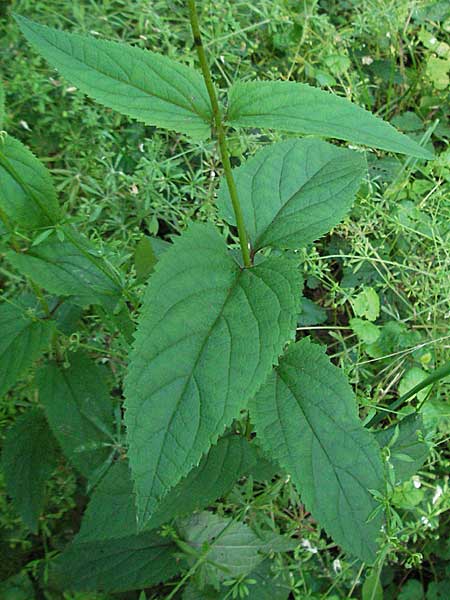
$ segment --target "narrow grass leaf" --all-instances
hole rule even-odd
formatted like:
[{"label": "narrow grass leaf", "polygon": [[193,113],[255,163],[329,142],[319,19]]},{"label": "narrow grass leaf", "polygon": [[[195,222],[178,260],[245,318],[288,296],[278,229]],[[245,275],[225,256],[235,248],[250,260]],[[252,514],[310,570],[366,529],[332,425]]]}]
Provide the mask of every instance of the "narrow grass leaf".
[{"label": "narrow grass leaf", "polygon": [[26,311],[21,307],[5,303],[1,303],[0,308],[0,397],[4,395],[16,382],[19,378],[23,376],[35,361],[49,348],[55,329],[55,323],[50,320],[44,320],[36,318],[31,311]]},{"label": "narrow grass leaf", "polygon": [[306,84],[280,81],[266,82],[259,81],[247,82],[238,81],[230,87],[227,122],[234,127],[258,127],[304,134],[312,134],[349,141],[356,143],[425,159],[431,159],[433,155],[411,139],[371,113],[345,99]]},{"label": "narrow grass leaf", "polygon": [[19,141],[8,135],[0,136],[0,208],[12,222],[26,229],[32,230],[53,225],[60,219],[60,211],[55,189],[49,172],[46,168],[34,155],[30,150]]},{"label": "narrow grass leaf", "polygon": [[69,356],[70,364],[68,368],[53,362],[46,365],[36,374],[40,400],[44,407],[49,424],[64,453],[75,468],[88,478],[105,462],[110,454],[113,437],[113,407],[103,369],[92,361],[88,356],[80,352]]},{"label": "narrow grass leaf", "polygon": [[5,95],[3,82],[1,78],[0,79],[0,131],[3,127],[5,116]]},{"label": "narrow grass leaf", "polygon": [[15,509],[29,529],[34,533],[38,533],[38,520],[43,510],[45,499],[45,486],[52,472],[56,467],[57,460],[56,443],[49,429],[42,410],[35,408],[28,411],[16,419],[14,423],[7,433],[4,441],[2,453],[2,464],[7,493],[11,496]]},{"label": "narrow grass leaf", "polygon": [[157,53],[120,43],[102,40],[52,29],[16,15],[16,19],[24,35],[41,55],[75,86],[101,104],[147,124],[174,130],[200,138],[209,136],[212,114],[205,84],[200,74],[192,69]]},{"label": "narrow grass leaf", "polygon": [[307,508],[337,543],[350,553],[367,562],[374,561],[377,548],[376,540],[380,532],[383,519],[379,513],[373,519],[367,520],[377,505],[370,490],[383,490],[383,468],[379,448],[370,433],[364,429],[358,417],[354,395],[343,373],[329,362],[321,347],[305,339],[291,346],[251,404],[251,412],[261,444],[291,475],[301,494]]},{"label": "narrow grass leaf", "polygon": [[[266,246],[297,249],[319,238],[340,222],[349,210],[367,169],[364,155],[317,140],[310,139],[298,140],[294,139],[272,145],[260,151],[252,158],[233,171],[248,233],[254,250],[258,250]],[[219,189],[218,204],[221,216],[235,226],[234,214],[227,186],[224,181]]]},{"label": "narrow grass leaf", "polygon": [[295,324],[300,289],[296,263],[284,257],[270,258],[250,269],[242,269],[228,252],[225,241],[212,225],[193,224],[162,257],[148,283],[125,384],[126,406],[125,418],[128,430],[129,458],[136,491],[139,523],[141,528],[155,510],[163,496],[200,461],[201,457],[239,414],[270,372]]},{"label": "narrow grass leaf", "polygon": [[84,543],[72,542],[52,563],[50,571],[50,584],[63,591],[90,592],[128,592],[132,590],[140,589],[166,581],[179,573],[183,566],[183,562],[173,556],[177,550],[175,543],[152,532],[124,537],[119,540],[106,540]]},{"label": "narrow grass leaf", "polygon": [[[154,529],[173,519],[204,508],[230,491],[235,482],[252,468],[256,461],[256,452],[254,446],[245,439],[234,435],[226,435],[215,445],[196,467],[169,492],[161,505],[146,524],[145,530]],[[136,509],[130,470],[127,461],[118,461],[113,465],[94,491],[84,515],[80,531],[77,537],[77,541],[89,541],[124,537],[128,533],[136,531]]]}]

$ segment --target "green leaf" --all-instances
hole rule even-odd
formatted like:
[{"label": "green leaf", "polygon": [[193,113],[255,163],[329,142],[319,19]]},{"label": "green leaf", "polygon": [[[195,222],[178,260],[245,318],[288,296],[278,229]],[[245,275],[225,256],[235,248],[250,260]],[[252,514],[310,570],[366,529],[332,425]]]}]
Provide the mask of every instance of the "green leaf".
[{"label": "green leaf", "polygon": [[41,410],[36,408],[28,411],[17,418],[5,437],[2,454],[2,464],[5,480],[7,493],[11,496],[14,506],[24,522],[33,533],[38,533],[38,520],[44,506],[45,496],[45,487],[48,479],[55,468],[57,463],[56,444]]},{"label": "green leaf", "polygon": [[111,445],[113,441],[113,416],[112,403],[103,370],[85,355],[80,352],[70,355],[70,365],[67,369],[55,363],[49,363],[36,374],[40,400],[44,407],[49,424],[64,453],[73,465],[85,476],[89,478],[107,459],[111,452]]},{"label": "green leaf", "polygon": [[53,294],[70,297],[72,303],[84,306],[91,304],[101,304],[106,310],[111,311],[115,308],[121,296],[121,288],[116,275],[87,239],[78,234],[73,229],[64,228],[65,240],[61,241],[52,236],[37,246],[32,246],[25,252],[7,252],[7,258],[14,267],[41,287]]},{"label": "green leaf", "polygon": [[381,528],[382,518],[380,512],[368,522],[369,517],[377,505],[369,490],[383,490],[383,468],[379,449],[369,432],[364,429],[358,417],[354,395],[343,373],[328,361],[321,347],[305,339],[288,349],[275,370],[251,403],[251,413],[260,442],[267,453],[274,457],[290,475],[301,494],[307,508],[325,529],[345,550],[367,562],[374,560],[377,547],[376,540]]},{"label": "green leaf", "polygon": [[60,211],[55,189],[49,172],[27,147],[10,135],[0,136],[0,207],[11,221],[26,229],[35,229],[52,225],[58,222],[60,215]]},{"label": "green leaf", "polygon": [[[207,506],[218,498],[228,493],[238,478],[247,473],[256,462],[256,452],[253,446],[242,437],[227,434],[215,445],[196,467],[168,493],[162,504],[145,526],[146,530],[154,529],[176,517],[184,516]],[[111,468],[95,490],[84,515],[80,532],[77,539],[81,542],[121,537],[126,533],[134,532],[136,528],[136,511],[130,470],[126,461],[118,461]]]},{"label": "green leaf", "polygon": [[388,446],[390,450],[390,461],[394,468],[397,481],[401,482],[406,481],[416,473],[427,459],[429,452],[429,447],[421,434],[425,429],[421,415],[415,413],[407,416],[398,423],[383,430],[379,430],[375,432],[375,438],[381,448]]},{"label": "green leaf", "polygon": [[370,287],[364,287],[360,293],[354,298],[351,301],[354,312],[357,317],[364,317],[370,321],[374,321],[380,316],[380,300],[376,291]]},{"label": "green leaf", "polygon": [[5,115],[5,95],[3,83],[1,77],[0,80],[0,131],[3,127]]},{"label": "green leaf", "polygon": [[178,524],[179,536],[190,545],[197,555],[189,558],[187,562],[195,563],[199,555],[207,552],[206,566],[209,572],[213,574],[219,581],[247,574],[263,561],[264,557],[259,551],[264,544],[255,532],[243,523],[219,516],[210,512],[205,511],[194,515]]},{"label": "green leaf", "polygon": [[63,591],[122,592],[143,588],[166,581],[176,575],[181,569],[183,565],[174,555],[178,548],[172,542],[151,532],[138,535],[124,537],[119,540],[107,540],[85,543],[72,542],[52,564],[50,575],[50,584]]},{"label": "green leaf", "polygon": [[363,319],[357,318],[352,318],[349,322],[350,326],[352,330],[357,336],[359,340],[366,344],[371,344],[376,342],[380,336],[381,332],[380,328],[372,322]]},{"label": "green leaf", "polygon": [[326,309],[306,297],[302,297],[300,305],[301,311],[298,317],[298,325],[302,326],[319,325],[326,322],[328,317]]},{"label": "green leaf", "polygon": [[383,589],[380,582],[380,572],[376,569],[372,569],[368,576],[366,578],[362,587],[362,600],[383,600]]},{"label": "green leaf", "polygon": [[[367,170],[365,157],[361,154],[313,139],[298,140],[294,139],[268,146],[238,168],[233,170],[249,238],[255,250],[268,246],[297,249],[315,240],[327,232],[341,220],[351,207],[355,195]],[[222,182],[218,199],[221,217],[235,225],[233,209],[227,186]]]},{"label": "green leaf", "polygon": [[295,323],[299,292],[298,275],[295,262],[283,257],[270,258],[250,269],[242,269],[228,252],[225,241],[212,225],[194,224],[180,237],[159,261],[147,287],[135,342],[125,383],[126,407],[125,418],[128,430],[129,458],[137,496],[138,518],[141,527],[149,518],[165,494],[198,463],[201,457],[245,406],[269,373]]},{"label": "green leaf", "polygon": [[25,37],[49,63],[58,69],[60,73],[83,92],[102,104],[144,123],[189,134],[195,137],[205,138],[209,135],[212,113],[206,87],[200,74],[188,67],[159,54],[121,43],[106,41],[52,29],[16,15],[16,19]]},{"label": "green leaf", "polygon": [[313,134],[345,140],[373,147],[426,159],[433,158],[430,153],[408,137],[400,133],[393,127],[362,108],[345,99],[306,84],[290,82],[264,82],[260,81],[246,82],[238,81],[231,86],[229,96],[228,123],[235,127],[256,127],[273,129],[296,133]]},{"label": "green leaf", "polygon": [[18,306],[2,303],[0,307],[0,397],[4,395],[15,383],[48,348],[55,330],[55,325],[53,321],[47,320],[46,321],[35,318],[32,311],[25,311]]},{"label": "green leaf", "polygon": [[136,248],[134,259],[137,280],[141,282],[146,280],[153,271],[158,259],[152,245],[152,243],[148,237],[144,235],[139,242]]}]

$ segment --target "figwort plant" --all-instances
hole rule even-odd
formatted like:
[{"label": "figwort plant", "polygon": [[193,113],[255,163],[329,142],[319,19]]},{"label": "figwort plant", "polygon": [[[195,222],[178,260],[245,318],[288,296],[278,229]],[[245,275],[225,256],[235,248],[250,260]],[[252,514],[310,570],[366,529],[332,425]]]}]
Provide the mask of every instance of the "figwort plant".
[{"label": "figwort plant", "polygon": [[[256,585],[271,578],[269,554],[295,547],[295,541],[267,532],[254,532],[247,524],[208,512],[199,512],[228,491],[236,480],[250,472],[263,453],[289,474],[309,512],[344,551],[367,563],[374,563],[384,518],[383,507],[387,478],[380,447],[393,448],[420,427],[416,420],[406,420],[407,430],[389,429],[380,437],[360,423],[354,394],[343,373],[328,360],[324,348],[306,338],[294,340],[302,287],[297,251],[326,233],[345,216],[366,173],[365,153],[313,138],[325,136],[428,160],[429,152],[370,113],[344,99],[300,83],[273,81],[236,81],[228,91],[226,102],[220,102],[204,49],[194,0],[186,2],[201,73],[156,53],[129,46],[54,30],[18,16],[17,21],[28,41],[74,85],[103,105],[150,125],[170,129],[203,141],[214,133],[225,173],[216,199],[220,217],[237,231],[241,251],[227,248],[227,241],[213,224],[193,223],[157,258],[148,238],[138,247],[136,270],[149,276],[133,341],[132,300],[133,285],[71,225],[60,209],[51,179],[43,165],[17,140],[3,132],[0,145],[0,208],[8,264],[29,279],[34,294],[10,299],[0,306],[0,386],[2,395],[46,352],[50,360],[40,363],[34,378],[40,403],[17,419],[4,442],[3,465],[8,491],[25,524],[36,533],[44,501],[44,487],[60,450],[87,481],[90,499],[79,533],[52,565],[51,579],[60,589],[122,591],[143,588],[185,573],[168,597],[173,597],[195,571],[205,573],[196,584],[213,584],[220,598],[222,581],[250,576]],[[132,344],[124,385],[124,421],[127,437],[121,436],[121,411],[114,410],[104,370],[83,351],[68,352],[66,340],[76,329],[81,310],[90,306]],[[267,146],[237,168],[231,169],[226,130],[247,127],[310,135]],[[401,463],[403,478],[419,466],[417,461]]]}]

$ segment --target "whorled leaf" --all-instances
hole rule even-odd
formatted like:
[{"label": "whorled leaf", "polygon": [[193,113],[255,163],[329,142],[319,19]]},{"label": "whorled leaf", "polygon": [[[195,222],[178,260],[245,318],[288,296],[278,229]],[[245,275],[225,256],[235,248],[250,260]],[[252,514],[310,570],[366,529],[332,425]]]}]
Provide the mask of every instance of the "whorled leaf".
[{"label": "whorled leaf", "polygon": [[250,407],[252,416],[261,445],[292,477],[307,508],[337,543],[350,553],[367,562],[374,561],[382,520],[381,513],[373,513],[377,505],[370,491],[384,489],[383,468],[379,448],[370,433],[364,429],[358,417],[354,395],[343,373],[329,361],[321,347],[305,339],[290,347],[268,380],[257,394]]},{"label": "whorled leaf", "polygon": [[194,70],[162,55],[122,43],[107,41],[52,29],[16,15],[16,20],[26,38],[48,62],[58,69],[60,73],[83,92],[104,105],[145,123],[189,134],[195,137],[205,138],[209,135],[212,113],[206,87],[200,74]]},{"label": "whorled leaf", "polygon": [[8,135],[1,135],[0,140],[0,208],[12,222],[26,229],[34,229],[51,226],[60,220],[60,211],[54,186],[50,174],[45,167],[26,146],[16,139]]},{"label": "whorled leaf", "polygon": [[11,496],[14,506],[24,522],[33,533],[38,533],[38,520],[44,506],[45,496],[45,487],[48,479],[56,466],[57,460],[56,443],[49,429],[43,413],[39,408],[33,408],[17,418],[7,433],[4,441],[2,453],[2,467],[5,480],[7,493]]},{"label": "whorled leaf", "polygon": [[[350,208],[367,168],[364,155],[314,139],[294,139],[271,145],[262,150],[234,171],[234,175],[248,234],[254,250],[258,250],[266,246],[297,249],[315,240],[326,233],[342,219]],[[223,183],[219,191],[218,204],[222,218],[235,225],[234,214],[227,186]]]},{"label": "whorled leaf", "polygon": [[300,288],[295,262],[283,257],[270,258],[249,269],[240,268],[228,251],[224,240],[212,225],[196,224],[189,228],[160,259],[147,287],[125,384],[126,406],[125,418],[128,431],[129,459],[137,497],[138,517],[141,528],[157,507],[162,497],[187,474],[251,398],[267,376],[295,324]]},{"label": "whorled leaf", "polygon": [[275,81],[257,81],[247,82],[237,81],[230,87],[227,122],[234,127],[251,127],[266,128],[302,134],[316,134],[321,136],[345,140],[373,147],[426,159],[432,158],[432,154],[407,136],[399,132],[389,124],[362,108],[343,98],[302,83]]}]

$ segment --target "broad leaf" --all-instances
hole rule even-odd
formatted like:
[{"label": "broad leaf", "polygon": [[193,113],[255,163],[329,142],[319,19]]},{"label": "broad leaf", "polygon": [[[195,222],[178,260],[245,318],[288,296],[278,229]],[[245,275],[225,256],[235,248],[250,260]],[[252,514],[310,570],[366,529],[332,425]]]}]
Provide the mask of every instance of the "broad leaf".
[{"label": "broad leaf", "polygon": [[264,544],[255,532],[244,523],[227,518],[206,511],[194,515],[179,523],[178,529],[181,538],[190,545],[195,552],[189,559],[194,564],[199,556],[206,552],[207,556],[205,567],[219,581],[247,574],[263,561],[264,556],[259,552]]},{"label": "broad leaf", "polygon": [[16,269],[52,294],[71,297],[72,303],[84,306],[90,304],[100,304],[109,311],[113,310],[119,301],[121,294],[121,288],[117,276],[105,261],[85,238],[71,229],[66,228],[64,232],[66,237],[64,241],[60,241],[54,236],[36,246],[32,246],[25,252],[7,252],[7,259]]},{"label": "broad leaf", "polygon": [[26,229],[36,229],[42,227],[47,227],[58,222],[60,215],[60,211],[56,194],[50,174],[44,166],[27,147],[13,137],[7,135],[0,137],[0,208],[10,220]]},{"label": "broad leaf", "polygon": [[137,245],[134,257],[134,262],[136,273],[137,281],[145,281],[153,271],[158,259],[154,250],[150,239],[144,235]]},{"label": "broad leaf", "polygon": [[50,579],[52,585],[63,591],[111,592],[120,592],[143,588],[166,581],[176,575],[182,569],[183,563],[173,555],[178,550],[174,543],[151,532],[133,536],[124,537],[119,540],[107,540],[79,544],[76,538],[52,564]]},{"label": "broad leaf", "polygon": [[390,451],[390,461],[394,468],[396,479],[401,482],[406,481],[416,473],[427,459],[429,452],[429,446],[423,438],[425,429],[421,415],[417,414],[411,414],[402,419],[399,423],[392,426],[386,429],[375,432],[375,438],[381,448],[388,446]]},{"label": "broad leaf", "polygon": [[[361,154],[317,140],[310,139],[298,140],[294,139],[272,145],[260,151],[256,155],[234,171],[235,179],[249,237],[254,249],[258,250],[266,246],[297,249],[317,239],[339,223],[350,208],[367,168],[365,157]],[[218,203],[222,218],[235,225],[234,214],[227,186],[223,182],[219,192]]]},{"label": "broad leaf", "polygon": [[389,124],[376,117],[371,113],[345,99],[305,84],[279,81],[269,82],[256,81],[250,82],[238,81],[231,86],[229,96],[228,123],[235,127],[253,127],[266,128],[304,134],[313,134],[350,141],[355,143],[427,159],[433,158],[431,154],[408,137],[400,133]]},{"label": "broad leaf", "polygon": [[125,385],[126,407],[130,462],[137,497],[138,517],[141,526],[148,520],[164,495],[199,462],[200,458],[217,439],[245,405],[268,375],[295,323],[299,290],[297,270],[291,260],[281,257],[270,258],[251,269],[242,269],[228,252],[225,241],[212,225],[195,224],[162,256],[148,284]]},{"label": "broad leaf", "polygon": [[24,522],[34,534],[38,532],[38,520],[44,506],[45,496],[45,487],[48,479],[55,468],[57,458],[55,441],[49,429],[41,409],[34,408],[17,418],[5,437],[2,454],[2,464],[7,492],[12,498],[14,506]]},{"label": "broad leaf", "polygon": [[[254,447],[242,437],[227,435],[217,443],[194,469],[169,492],[161,505],[146,524],[145,530],[154,529],[176,517],[184,516],[207,506],[230,490],[238,478],[247,473],[255,463],[256,455]],[[121,537],[136,530],[136,508],[130,471],[126,461],[119,461],[113,465],[95,490],[84,515],[77,541],[89,541]]]},{"label": "broad leaf", "polygon": [[159,54],[121,43],[106,41],[56,30],[40,25],[20,16],[15,16],[24,35],[46,60],[60,71],[63,76],[85,93],[104,105],[147,124],[174,130],[203,138],[209,135],[212,113],[206,87],[200,74],[188,67]]},{"label": "broad leaf", "polygon": [[358,417],[354,395],[343,373],[328,361],[322,348],[306,339],[291,346],[252,403],[251,413],[261,445],[292,475],[292,480],[299,490],[307,508],[325,529],[345,550],[367,562],[374,560],[377,547],[376,539],[380,532],[382,521],[380,513],[368,520],[377,505],[370,490],[383,490],[383,468],[379,449],[370,433],[364,429]]},{"label": "broad leaf", "polygon": [[64,453],[73,465],[86,477],[92,476],[98,468],[102,466],[111,453],[111,446],[113,442],[113,407],[103,370],[85,355],[80,352],[69,356],[70,366],[66,368],[55,363],[49,363],[37,373],[37,383],[39,391],[39,398],[44,407],[49,424]]},{"label": "broad leaf", "polygon": [[39,319],[34,316],[32,311],[27,311],[20,307],[3,302],[0,306],[0,397],[4,395],[41,355],[48,349],[55,330],[55,325],[53,321]]}]

